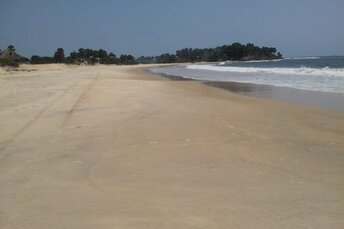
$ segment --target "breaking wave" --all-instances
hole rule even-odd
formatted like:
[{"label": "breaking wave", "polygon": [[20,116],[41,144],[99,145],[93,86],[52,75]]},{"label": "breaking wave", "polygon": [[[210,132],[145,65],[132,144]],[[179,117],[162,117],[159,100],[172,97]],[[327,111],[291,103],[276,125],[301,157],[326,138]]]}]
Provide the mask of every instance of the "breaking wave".
[{"label": "breaking wave", "polygon": [[185,68],[189,69],[200,70],[217,71],[221,72],[244,73],[259,73],[274,74],[291,75],[308,76],[306,75],[314,76],[318,76],[339,77],[344,77],[344,68],[331,68],[327,67],[321,68],[311,68],[307,67],[293,68],[266,68],[244,67],[230,67],[226,66],[206,65],[189,65]]},{"label": "breaking wave", "polygon": [[322,57],[292,57],[288,58],[285,58],[286,60],[290,59],[288,60],[312,60],[319,59]]}]

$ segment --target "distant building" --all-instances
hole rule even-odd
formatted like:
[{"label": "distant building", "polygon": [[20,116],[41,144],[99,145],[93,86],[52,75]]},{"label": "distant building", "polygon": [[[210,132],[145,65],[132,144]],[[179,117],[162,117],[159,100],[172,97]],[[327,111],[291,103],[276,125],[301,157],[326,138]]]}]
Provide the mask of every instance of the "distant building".
[{"label": "distant building", "polygon": [[17,62],[24,62],[28,61],[28,59],[20,55],[15,52],[15,49],[13,45],[11,45],[6,49],[1,52],[0,53],[0,58],[9,59],[10,59]]}]

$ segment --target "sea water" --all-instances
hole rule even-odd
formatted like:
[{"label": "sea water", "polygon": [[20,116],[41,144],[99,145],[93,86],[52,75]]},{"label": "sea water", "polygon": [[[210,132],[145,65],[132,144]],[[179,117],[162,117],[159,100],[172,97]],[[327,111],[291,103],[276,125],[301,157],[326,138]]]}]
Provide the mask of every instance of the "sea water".
[{"label": "sea water", "polygon": [[181,77],[204,81],[223,81],[258,84],[268,85],[298,89],[325,92],[332,92],[344,94],[344,56],[333,56],[329,57],[303,57],[287,58],[279,60],[257,61],[231,61],[219,63],[207,64],[189,64],[181,66],[173,66],[154,68],[149,69],[155,73],[179,76]]}]

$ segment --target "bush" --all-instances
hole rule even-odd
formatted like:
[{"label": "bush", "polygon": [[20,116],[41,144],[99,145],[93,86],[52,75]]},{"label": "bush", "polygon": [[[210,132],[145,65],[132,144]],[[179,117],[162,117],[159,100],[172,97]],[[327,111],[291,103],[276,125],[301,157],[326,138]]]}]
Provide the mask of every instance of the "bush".
[{"label": "bush", "polygon": [[6,58],[0,58],[0,66],[4,67],[5,66],[15,67],[19,67],[19,63],[10,59]]},{"label": "bush", "polygon": [[19,67],[19,63],[15,61],[10,61],[8,65],[8,66],[13,67]]},{"label": "bush", "polygon": [[30,63],[33,64],[44,64],[55,63],[54,59],[51,57],[42,57],[35,55],[31,57]]},{"label": "bush", "polygon": [[4,58],[0,58],[0,65],[3,66],[7,66],[9,64],[10,60],[11,59]]}]

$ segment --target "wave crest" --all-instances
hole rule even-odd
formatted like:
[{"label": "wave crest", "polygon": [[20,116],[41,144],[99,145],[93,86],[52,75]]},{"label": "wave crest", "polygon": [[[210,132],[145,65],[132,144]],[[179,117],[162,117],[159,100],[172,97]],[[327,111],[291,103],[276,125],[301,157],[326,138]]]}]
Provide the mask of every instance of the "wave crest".
[{"label": "wave crest", "polygon": [[287,60],[310,60],[319,59],[322,57],[292,57],[288,58],[284,58]]},{"label": "wave crest", "polygon": [[344,68],[329,68],[328,66],[323,68],[311,68],[307,67],[295,68],[265,68],[243,67],[230,67],[226,66],[206,65],[189,65],[185,68],[199,70],[218,71],[222,72],[253,73],[262,73],[273,74],[296,75],[302,75],[302,76],[306,75],[319,76],[340,77],[344,77]]}]

